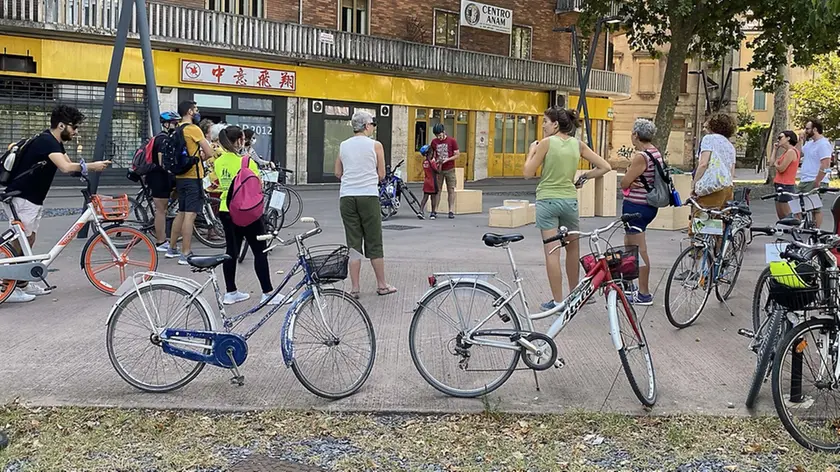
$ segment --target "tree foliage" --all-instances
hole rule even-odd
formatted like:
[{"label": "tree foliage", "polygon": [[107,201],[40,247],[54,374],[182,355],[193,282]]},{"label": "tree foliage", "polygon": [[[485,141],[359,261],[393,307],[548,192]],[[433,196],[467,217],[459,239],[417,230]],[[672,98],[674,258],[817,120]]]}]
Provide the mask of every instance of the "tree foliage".
[{"label": "tree foliage", "polygon": [[794,100],[793,113],[795,121],[804,125],[805,121],[810,118],[817,118],[821,120],[825,128],[825,135],[832,139],[840,139],[840,57],[836,54],[829,54],[818,58],[812,69],[819,75],[813,80],[791,85],[791,93]]}]

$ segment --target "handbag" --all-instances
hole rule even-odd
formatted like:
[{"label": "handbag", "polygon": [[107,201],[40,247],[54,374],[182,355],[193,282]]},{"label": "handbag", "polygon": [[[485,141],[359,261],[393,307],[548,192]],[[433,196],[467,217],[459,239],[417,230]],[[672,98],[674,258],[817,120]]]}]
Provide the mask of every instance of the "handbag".
[{"label": "handbag", "polygon": [[704,174],[695,184],[694,191],[699,196],[706,196],[723,189],[732,185],[732,181],[729,169],[724,166],[721,159],[712,154],[709,161],[709,165]]}]

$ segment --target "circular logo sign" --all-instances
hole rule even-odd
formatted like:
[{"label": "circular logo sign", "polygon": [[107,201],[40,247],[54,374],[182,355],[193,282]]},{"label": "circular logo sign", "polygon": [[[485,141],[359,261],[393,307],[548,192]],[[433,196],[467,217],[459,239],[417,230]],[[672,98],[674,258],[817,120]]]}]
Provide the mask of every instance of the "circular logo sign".
[{"label": "circular logo sign", "polygon": [[196,62],[190,62],[185,65],[184,70],[186,76],[191,79],[197,79],[201,74],[201,68]]},{"label": "circular logo sign", "polygon": [[469,3],[465,8],[464,12],[467,23],[471,25],[475,25],[478,24],[480,17],[480,11],[478,7],[473,3]]}]

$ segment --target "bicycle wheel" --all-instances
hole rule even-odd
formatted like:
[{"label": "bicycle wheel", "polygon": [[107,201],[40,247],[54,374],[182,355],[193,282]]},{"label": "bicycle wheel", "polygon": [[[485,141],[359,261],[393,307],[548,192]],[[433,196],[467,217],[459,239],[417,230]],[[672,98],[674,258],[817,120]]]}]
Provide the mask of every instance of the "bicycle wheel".
[{"label": "bicycle wheel", "polygon": [[194,226],[193,233],[197,240],[209,248],[222,249],[226,247],[224,228],[214,209],[219,207],[220,199],[212,197],[207,197],[201,213],[197,215]]},{"label": "bicycle wheel", "polygon": [[703,248],[693,246],[684,250],[678,257],[670,271],[666,285],[665,302],[665,309],[668,320],[674,327],[682,329],[694,323],[699,316],[706,304],[711,293],[711,283],[709,279],[711,274],[713,261],[709,252]]},{"label": "bicycle wheel", "polygon": [[727,254],[723,254],[721,273],[719,277],[718,284],[715,284],[715,290],[716,298],[721,302],[727,300],[733,291],[741,270],[746,244],[746,237],[742,229],[732,233],[727,250]]},{"label": "bicycle wheel", "polygon": [[[156,284],[143,287],[120,300],[106,328],[106,344],[110,361],[121,378],[134,387],[147,392],[158,393],[168,392],[182,387],[194,379],[206,364],[166,354],[162,349],[159,334],[165,328],[207,331],[211,330],[209,315],[196,298],[187,307],[184,302],[191,296],[187,290],[178,286],[165,284]],[[190,343],[207,345],[207,349],[198,350],[203,354],[209,354],[212,342],[205,339],[186,338]],[[147,310],[153,311],[157,326],[151,327]],[[177,345],[178,348],[196,351],[198,349]]]},{"label": "bicycle wheel", "polygon": [[298,306],[293,316],[289,329],[294,356],[291,366],[296,377],[307,390],[323,398],[335,400],[351,395],[361,388],[369,376],[374,364],[376,352],[375,334],[370,318],[360,303],[346,292],[336,289],[314,288],[314,292]]},{"label": "bicycle wheel", "polygon": [[835,371],[838,360],[838,326],[836,320],[814,318],[791,329],[779,345],[773,367],[772,384],[773,398],[777,413],[785,428],[798,443],[809,450],[835,453],[840,451],[840,437],[837,426],[840,421],[840,391],[837,387]]},{"label": "bicycle wheel", "polygon": [[283,206],[284,219],[281,228],[286,228],[295,224],[301,217],[303,209],[303,202],[299,193],[291,187],[283,185],[280,190],[285,192],[286,195]]},{"label": "bicycle wheel", "polygon": [[770,307],[769,292],[770,268],[766,267],[759,275],[755,287],[752,302],[752,314],[753,332],[757,333],[761,326]]},{"label": "bicycle wheel", "polygon": [[751,345],[757,356],[755,369],[749,391],[744,405],[749,409],[753,408],[758,395],[763,384],[770,376],[770,372],[771,361],[780,337],[780,330],[785,313],[783,309],[775,305],[771,308],[772,314],[763,323],[759,330],[755,331],[754,341]]},{"label": "bicycle wheel", "polygon": [[154,217],[153,208],[151,214],[147,205],[142,203],[133,197],[128,197],[131,211],[140,227],[144,229],[154,224]]},{"label": "bicycle wheel", "polygon": [[[621,290],[615,290],[616,296],[616,305],[619,331],[622,341],[622,346],[618,351],[622,366],[632,390],[642,404],[648,407],[654,406],[657,396],[654,368],[650,351],[643,329],[642,323],[638,318],[634,308],[627,300],[625,293]],[[606,295],[609,299],[609,291]]]},{"label": "bicycle wheel", "polygon": [[[475,344],[463,339],[463,334],[485,318],[496,309],[494,305],[503,295],[490,288],[465,281],[451,283],[445,282],[419,301],[411,322],[409,334],[409,349],[415,366],[423,378],[432,386],[441,392],[454,397],[473,398],[492,392],[508,380],[517,366],[520,356],[520,350],[511,350]],[[512,333],[520,330],[520,321],[516,312],[510,305],[505,305],[498,314],[482,325],[481,330],[503,329]],[[498,342],[509,341],[509,336],[492,339]]]},{"label": "bicycle wheel", "polygon": [[115,239],[119,242],[114,243],[120,254],[113,254],[102,234],[97,233],[88,240],[82,252],[82,257],[84,272],[90,282],[98,289],[107,294],[114,294],[121,284],[134,273],[156,270],[158,263],[157,251],[153,242],[148,236],[136,229],[125,226],[116,225],[103,229],[109,240]]},{"label": "bicycle wheel", "polygon": [[411,190],[405,185],[403,185],[402,190],[402,194],[406,202],[409,206],[418,216],[422,215],[422,209],[420,204],[418,200]]},{"label": "bicycle wheel", "polygon": [[[0,283],[0,304],[6,301],[13,293],[18,283],[14,280],[2,280]],[[17,256],[17,252],[7,245],[0,246],[0,265],[3,265],[2,259],[12,258]]]}]

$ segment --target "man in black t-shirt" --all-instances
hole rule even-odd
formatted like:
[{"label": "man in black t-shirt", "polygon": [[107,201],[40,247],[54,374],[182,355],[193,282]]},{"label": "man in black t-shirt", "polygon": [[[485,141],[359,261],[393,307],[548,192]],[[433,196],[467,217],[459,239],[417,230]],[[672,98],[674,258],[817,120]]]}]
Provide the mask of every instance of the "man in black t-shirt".
[{"label": "man in black t-shirt", "polygon": [[[57,170],[67,173],[92,171],[101,173],[112,161],[100,161],[87,164],[82,160],[78,163],[72,162],[65,152],[64,143],[73,140],[78,134],[78,128],[85,118],[83,114],[75,108],[59,104],[51,113],[50,127],[23,147],[19,154],[7,191],[17,190],[21,193],[11,200],[26,233],[30,246],[34,245],[42,214],[44,201],[49,191]],[[31,301],[35,296],[49,293],[48,289],[31,284],[18,284],[22,291],[17,289],[6,302],[18,302]],[[44,166],[21,178],[15,178],[40,162],[45,162]]]}]

